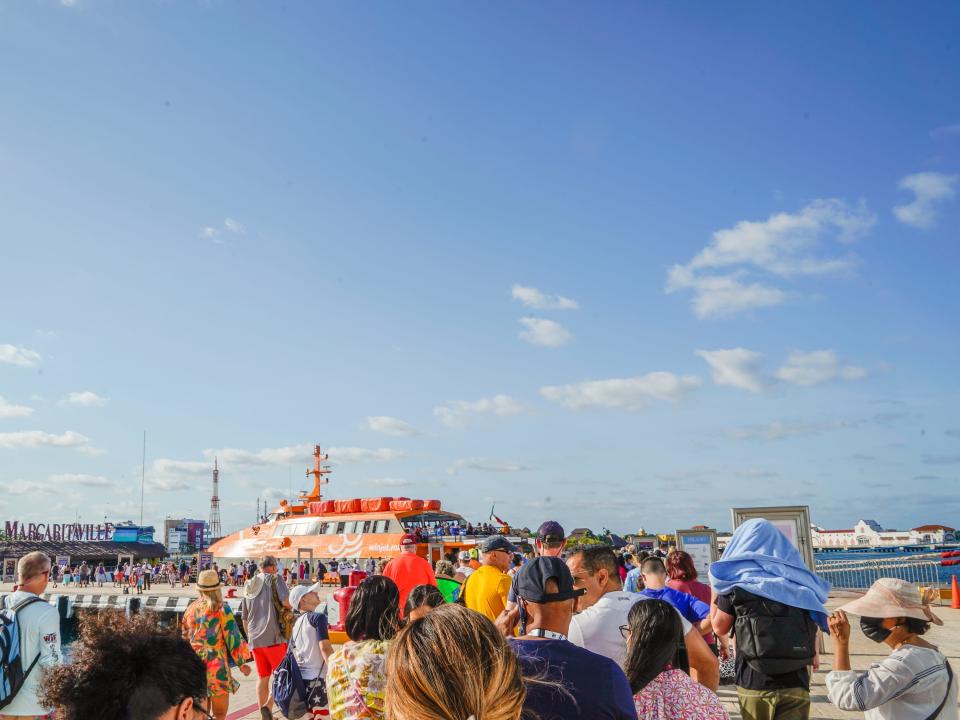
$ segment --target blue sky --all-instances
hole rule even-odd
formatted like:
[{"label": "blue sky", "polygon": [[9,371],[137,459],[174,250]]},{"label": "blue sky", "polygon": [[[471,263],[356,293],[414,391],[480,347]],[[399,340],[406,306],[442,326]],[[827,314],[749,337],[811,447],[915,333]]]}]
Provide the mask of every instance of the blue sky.
[{"label": "blue sky", "polygon": [[221,457],[224,526],[231,530],[253,519],[257,496],[276,499],[302,487],[314,442],[334,449],[333,496],[403,495],[442,498],[449,508],[482,520],[495,500],[498,515],[520,525],[556,518],[565,525],[670,531],[702,522],[728,529],[731,505],[809,504],[817,524],[847,528],[863,515],[900,528],[935,521],[957,526],[960,425],[957,408],[960,123],[959,8],[945,4],[744,4],[526,3],[325,4],[38,2],[0,5],[0,66],[4,67],[0,138],[0,517],[28,521],[138,519],[141,433],[148,430],[146,520],[207,515],[212,455]]}]

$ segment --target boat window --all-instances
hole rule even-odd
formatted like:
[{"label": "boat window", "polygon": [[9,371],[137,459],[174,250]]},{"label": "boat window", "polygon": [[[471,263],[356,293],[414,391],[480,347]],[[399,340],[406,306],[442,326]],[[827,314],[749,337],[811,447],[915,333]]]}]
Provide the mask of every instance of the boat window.
[{"label": "boat window", "polygon": [[362,529],[358,527],[358,532],[363,533],[369,533],[371,529],[372,523],[374,522],[370,521],[363,522]]},{"label": "boat window", "polygon": [[286,524],[281,527],[280,536],[288,536],[293,535],[296,529],[294,525],[290,524]]},{"label": "boat window", "polygon": [[344,528],[345,524],[344,522],[338,522],[336,526],[336,534],[340,534],[344,532]]},{"label": "boat window", "polygon": [[300,523],[297,527],[295,534],[299,536],[314,534],[315,523]]},{"label": "boat window", "polygon": [[386,533],[389,522],[388,520],[377,520],[374,524],[374,528],[373,532],[379,534]]},{"label": "boat window", "polygon": [[323,524],[323,534],[336,534],[337,526],[337,522],[327,522]]},{"label": "boat window", "polygon": [[355,533],[356,521],[347,521],[344,532],[349,533]]}]

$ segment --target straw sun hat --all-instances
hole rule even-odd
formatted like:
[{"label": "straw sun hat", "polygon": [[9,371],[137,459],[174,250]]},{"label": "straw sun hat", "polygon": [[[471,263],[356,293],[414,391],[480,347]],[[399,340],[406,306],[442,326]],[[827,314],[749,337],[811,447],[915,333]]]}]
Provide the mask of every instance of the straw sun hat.
[{"label": "straw sun hat", "polygon": [[196,586],[199,591],[210,591],[218,589],[221,587],[220,578],[217,572],[211,568],[207,570],[204,570],[199,573]]},{"label": "straw sun hat", "polygon": [[942,625],[943,621],[930,610],[929,604],[934,594],[930,588],[922,592],[917,585],[895,578],[880,578],[872,585],[865,595],[842,606],[838,609],[858,616],[877,618],[893,618],[902,617],[913,618]]}]

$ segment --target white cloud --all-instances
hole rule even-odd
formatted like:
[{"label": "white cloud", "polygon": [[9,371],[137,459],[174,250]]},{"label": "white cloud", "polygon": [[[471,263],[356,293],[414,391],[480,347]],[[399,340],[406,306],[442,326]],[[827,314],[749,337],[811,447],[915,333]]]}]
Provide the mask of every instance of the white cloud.
[{"label": "white cloud", "polygon": [[447,426],[460,428],[465,426],[473,416],[486,415],[507,416],[521,413],[525,408],[509,395],[499,394],[491,398],[485,398],[475,401],[456,401],[434,408],[434,415]]},{"label": "white cloud", "polygon": [[584,382],[559,386],[547,386],[540,389],[541,395],[571,408],[601,407],[637,410],[647,405],[653,400],[676,401],[701,385],[701,379],[695,376],[680,376],[667,372],[653,372],[646,375],[629,378],[618,378]]},{"label": "white cloud", "polygon": [[401,459],[407,456],[405,451],[388,448],[378,448],[374,449],[354,447],[332,447],[327,450],[332,463],[352,463],[385,462]]},{"label": "white cloud", "polygon": [[838,421],[826,422],[792,422],[776,420],[764,425],[746,427],[729,431],[728,436],[735,439],[770,441],[776,441],[794,437],[803,437],[816,436],[830,431],[848,427],[847,423]]},{"label": "white cloud", "polygon": [[48,479],[52,483],[58,485],[74,486],[93,487],[111,487],[115,484],[104,476],[96,475],[68,473],[50,475]]},{"label": "white cloud", "polygon": [[383,487],[398,487],[409,486],[413,484],[412,481],[406,479],[389,477],[384,477],[382,478],[374,478],[367,481],[368,484]]},{"label": "white cloud", "polygon": [[703,358],[711,367],[711,375],[715,384],[720,385],[734,387],[756,393],[763,391],[769,382],[759,365],[764,355],[739,347],[731,349],[709,351],[705,350],[697,350],[696,354]]},{"label": "white cloud", "polygon": [[547,347],[561,347],[572,339],[572,334],[562,325],[552,320],[532,317],[523,317],[519,321],[526,329],[519,334],[520,338],[532,344]]},{"label": "white cloud", "polygon": [[245,231],[245,226],[238,221],[232,218],[226,218],[224,221],[224,226],[227,231],[232,233],[243,234]]},{"label": "white cloud", "polygon": [[367,416],[366,422],[369,429],[378,432],[397,437],[411,437],[421,434],[418,430],[406,422],[390,416]]},{"label": "white cloud", "polygon": [[59,490],[48,483],[42,483],[34,481],[30,481],[19,478],[8,483],[4,483],[4,493],[8,495],[34,497],[38,495],[53,495]]},{"label": "white cloud", "polygon": [[953,137],[960,137],[960,123],[957,124],[947,125],[935,128],[930,131],[930,137],[934,140],[944,140]]},{"label": "white cloud", "polygon": [[574,310],[579,308],[578,301],[559,295],[546,295],[536,288],[515,284],[512,288],[512,298],[521,301],[525,306],[542,310]]},{"label": "white cloud", "polygon": [[103,397],[91,391],[75,391],[69,393],[63,402],[72,405],[84,407],[101,407],[108,403],[108,398]]},{"label": "white cloud", "polygon": [[465,469],[474,470],[484,472],[504,473],[528,471],[533,469],[532,467],[516,462],[498,459],[488,458],[467,458],[455,460],[448,470],[449,474],[456,474]]},{"label": "white cloud", "polygon": [[81,448],[89,443],[89,439],[82,434],[71,431],[67,431],[59,435],[49,433],[42,431],[34,430],[32,431],[20,431],[0,433],[0,448],[37,447],[64,447]]},{"label": "white cloud", "polygon": [[200,232],[200,237],[211,240],[219,244],[223,242],[222,236],[225,234],[244,234],[246,229],[244,225],[239,221],[232,218],[226,218],[223,222],[222,227],[212,226],[204,226]]},{"label": "white cloud", "polygon": [[762,221],[741,221],[733,227],[714,231],[711,241],[687,264],[673,266],[668,272],[666,293],[688,289],[693,291],[692,307],[699,317],[729,316],[752,308],[767,307],[782,303],[786,297],[784,291],[769,284],[743,279],[750,271],[786,279],[795,277],[833,274],[850,270],[856,264],[853,257],[820,257],[814,253],[822,240],[831,239],[841,243],[852,242],[868,231],[876,222],[875,216],[867,211],[863,204],[853,208],[837,199],[814,200],[796,213],[777,213]]},{"label": "white cloud", "polygon": [[[278,466],[311,463],[314,445],[305,444],[276,448],[266,448],[256,451],[250,451],[236,448],[204,449],[203,454],[211,463],[215,456],[223,466]],[[208,469],[211,464],[207,463]]]},{"label": "white cloud", "polygon": [[17,346],[10,344],[0,344],[0,362],[3,362],[24,367],[34,367],[41,361],[42,357],[38,352],[22,347]]},{"label": "white cloud", "polygon": [[685,266],[676,265],[669,272],[667,290],[668,294],[681,289],[693,289],[693,297],[691,302],[694,312],[699,318],[727,317],[750,309],[775,306],[784,302],[786,295],[782,290],[756,282],[745,284],[738,279],[744,274],[738,273],[727,275],[696,275]]},{"label": "white cloud", "polygon": [[812,386],[836,379],[847,380],[858,380],[866,377],[866,370],[862,367],[850,365],[842,365],[833,350],[820,350],[809,352],[792,352],[785,363],[777,372],[777,377],[783,381],[802,386]]},{"label": "white cloud", "polygon": [[[212,469],[212,462],[215,456],[222,467],[263,467],[296,465],[313,466],[314,444],[303,444],[277,448],[266,448],[256,451],[251,451],[235,448],[205,449],[202,454],[209,460],[202,464],[209,473]],[[385,462],[405,457],[404,451],[387,448],[372,449],[353,447],[329,447],[325,451],[332,463],[342,463]]]},{"label": "white cloud", "polygon": [[958,176],[934,172],[922,172],[905,176],[899,183],[900,188],[914,193],[914,200],[907,204],[895,206],[893,210],[896,217],[903,223],[922,229],[933,227],[937,219],[936,204],[954,196]]},{"label": "white cloud", "polygon": [[212,463],[205,461],[185,461],[166,458],[158,458],[152,462],[146,474],[145,483],[146,487],[155,491],[178,491],[205,487],[205,479],[211,477],[212,471]]},{"label": "white cloud", "polygon": [[30,415],[34,412],[34,409],[28,406],[11,404],[2,396],[0,396],[0,418],[26,417]]}]

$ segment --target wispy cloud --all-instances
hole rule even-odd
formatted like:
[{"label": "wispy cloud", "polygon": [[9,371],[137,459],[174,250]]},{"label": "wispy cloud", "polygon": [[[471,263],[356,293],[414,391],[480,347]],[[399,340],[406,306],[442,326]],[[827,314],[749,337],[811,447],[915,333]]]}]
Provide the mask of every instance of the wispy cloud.
[{"label": "wispy cloud", "polygon": [[575,409],[594,407],[616,408],[630,410],[637,410],[649,405],[651,401],[664,401],[675,402],[701,385],[702,381],[697,376],[681,376],[668,372],[653,372],[642,376],[589,381],[565,385],[541,387],[540,392],[543,397]]},{"label": "wispy cloud", "polygon": [[66,404],[83,407],[101,407],[107,404],[108,398],[101,396],[94,392],[90,391],[77,391],[69,393],[62,402]]},{"label": "wispy cloud", "polygon": [[34,412],[34,408],[27,406],[13,404],[9,402],[2,396],[0,396],[0,418],[11,418],[26,417],[30,415]]},{"label": "wispy cloud", "polygon": [[7,363],[24,367],[33,367],[39,364],[43,357],[38,352],[22,347],[9,344],[0,344],[0,362]]},{"label": "wispy cloud", "polygon": [[929,134],[932,139],[937,141],[944,140],[951,138],[960,138],[960,123],[956,124],[951,124],[938,127],[931,130]]},{"label": "wispy cloud", "polygon": [[455,401],[433,408],[434,415],[444,424],[450,427],[461,428],[466,426],[473,417],[484,415],[505,416],[515,415],[524,411],[524,406],[508,395],[498,394],[490,398],[485,398],[475,401]]},{"label": "wispy cloud", "polygon": [[573,336],[563,325],[552,320],[533,317],[523,317],[519,321],[525,328],[519,335],[522,340],[535,345],[547,347],[561,347],[570,341]]},{"label": "wispy cloud", "polygon": [[842,364],[834,351],[829,349],[807,352],[793,351],[785,362],[772,376],[760,366],[764,356],[760,353],[739,347],[730,349],[696,351],[711,367],[714,384],[739,388],[754,393],[762,392],[780,382],[803,386],[813,386],[834,380],[854,381],[864,378],[868,372],[861,366]]},{"label": "wispy cloud", "polygon": [[922,455],[922,463],[930,465],[947,465],[960,464],[960,455],[949,455],[927,454]]},{"label": "wispy cloud", "polygon": [[212,472],[212,463],[205,461],[188,461],[165,458],[158,458],[152,462],[146,474],[145,483],[146,487],[154,491],[166,492],[193,489],[204,486],[206,480]]},{"label": "wispy cloud", "polygon": [[224,235],[229,234],[244,234],[246,230],[246,226],[234,218],[226,218],[220,226],[204,226],[200,232],[200,237],[214,242],[220,244],[224,242]]},{"label": "wispy cloud", "polygon": [[[275,448],[265,448],[255,451],[236,448],[205,449],[202,454],[209,460],[205,464],[208,473],[212,468],[211,462],[216,456],[223,467],[259,467],[301,465],[312,465],[314,447],[311,443]],[[349,463],[384,462],[405,457],[404,451],[387,448],[331,447],[325,450],[332,463]]]},{"label": "wispy cloud", "polygon": [[549,295],[541,292],[537,288],[515,284],[512,288],[512,298],[521,302],[528,307],[541,310],[574,310],[579,308],[578,301],[559,295]]},{"label": "wispy cloud", "polygon": [[72,431],[67,431],[59,435],[37,430],[30,431],[20,431],[0,433],[0,448],[25,448],[48,447],[61,447],[81,449],[89,444],[89,438],[79,433]]},{"label": "wispy cloud", "polygon": [[403,487],[412,485],[414,483],[408,479],[389,477],[384,477],[369,479],[367,483],[374,486],[389,487]]},{"label": "wispy cloud", "polygon": [[448,469],[449,474],[456,474],[464,470],[472,470],[484,472],[502,473],[519,472],[532,470],[532,467],[521,463],[506,460],[490,458],[467,458],[454,461]]},{"label": "wispy cloud", "polygon": [[35,497],[39,495],[52,495],[59,491],[57,488],[48,483],[42,483],[19,478],[4,484],[4,492],[9,495]]},{"label": "wispy cloud", "polygon": [[711,376],[715,384],[739,388],[754,393],[758,393],[764,390],[769,384],[769,380],[759,366],[764,355],[739,347],[730,349],[709,351],[705,350],[697,350],[696,354],[703,358],[711,367]]},{"label": "wispy cloud", "polygon": [[104,476],[96,475],[69,473],[51,474],[48,479],[50,483],[57,485],[70,487],[74,486],[87,487],[111,487],[115,484]]},{"label": "wispy cloud", "polygon": [[958,176],[934,172],[922,172],[905,176],[899,183],[899,187],[914,194],[914,198],[910,203],[893,207],[894,215],[903,223],[922,229],[934,227],[937,217],[937,205],[951,198],[955,195]]},{"label": "wispy cloud", "polygon": [[754,425],[728,431],[728,436],[734,439],[765,441],[777,441],[795,437],[808,437],[820,435],[832,431],[849,427],[848,423],[841,421],[807,422],[794,422],[777,420],[763,425]]},{"label": "wispy cloud", "polygon": [[837,379],[844,380],[859,380],[864,378],[867,373],[865,368],[853,365],[842,365],[833,350],[821,350],[809,352],[792,352],[789,356],[787,361],[777,372],[777,377],[783,381],[802,386],[811,386]]},{"label": "wispy cloud", "polygon": [[408,454],[404,451],[390,448],[331,447],[328,451],[331,462],[338,463],[379,463],[392,461],[404,458]]},{"label": "wispy cloud", "polygon": [[387,416],[367,416],[366,421],[367,425],[370,430],[397,437],[410,437],[420,435],[419,431],[411,425],[403,421],[393,417]]},{"label": "wispy cloud", "polygon": [[864,204],[852,207],[837,199],[814,200],[796,213],[778,213],[762,221],[741,221],[733,227],[714,232],[710,243],[688,263],[675,265],[668,271],[666,293],[692,289],[692,306],[695,314],[701,318],[730,316],[749,309],[778,305],[786,299],[785,291],[767,281],[760,282],[748,279],[750,273],[762,273],[768,278],[789,279],[798,276],[828,275],[849,271],[855,264],[855,257],[823,257],[816,254],[816,248],[825,238],[848,244],[866,233],[876,222],[875,216],[867,211]]}]

